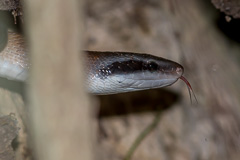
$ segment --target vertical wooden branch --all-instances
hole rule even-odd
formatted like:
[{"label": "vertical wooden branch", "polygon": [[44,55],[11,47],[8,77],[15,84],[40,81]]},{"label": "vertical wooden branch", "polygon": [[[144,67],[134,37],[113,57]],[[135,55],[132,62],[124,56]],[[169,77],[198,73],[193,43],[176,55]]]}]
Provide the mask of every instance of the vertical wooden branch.
[{"label": "vertical wooden branch", "polygon": [[87,160],[91,159],[91,138],[90,129],[91,127],[90,110],[88,98],[84,91],[83,82],[83,70],[81,65],[85,55],[79,55],[80,49],[80,41],[82,25],[80,10],[79,6],[81,6],[80,1],[76,0],[44,0],[40,1],[36,0],[26,0],[27,31],[29,35],[32,66],[30,73],[29,92],[29,104],[31,128],[32,135],[34,139],[34,148],[37,154],[37,159],[52,160],[67,160],[65,159],[77,160],[82,159]]}]

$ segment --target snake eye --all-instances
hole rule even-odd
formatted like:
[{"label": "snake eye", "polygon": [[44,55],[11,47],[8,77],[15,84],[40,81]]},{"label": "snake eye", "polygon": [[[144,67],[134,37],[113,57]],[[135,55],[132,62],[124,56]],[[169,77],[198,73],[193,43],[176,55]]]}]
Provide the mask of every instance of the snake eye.
[{"label": "snake eye", "polygon": [[148,69],[152,71],[156,71],[158,68],[158,64],[154,63],[156,62],[151,62],[149,63],[148,64]]}]

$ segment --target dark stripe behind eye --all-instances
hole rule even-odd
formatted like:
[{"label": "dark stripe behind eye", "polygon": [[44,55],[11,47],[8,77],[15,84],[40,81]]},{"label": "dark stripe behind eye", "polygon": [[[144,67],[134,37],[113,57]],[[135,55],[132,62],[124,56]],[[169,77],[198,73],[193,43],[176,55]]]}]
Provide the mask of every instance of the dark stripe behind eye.
[{"label": "dark stripe behind eye", "polygon": [[142,71],[146,71],[147,70],[151,72],[157,71],[158,69],[158,65],[154,62],[150,62],[144,63],[143,61],[139,61],[129,60],[130,61],[116,62],[115,62],[99,70],[99,74],[101,77],[105,77],[110,75],[113,74],[125,74],[134,73]]}]

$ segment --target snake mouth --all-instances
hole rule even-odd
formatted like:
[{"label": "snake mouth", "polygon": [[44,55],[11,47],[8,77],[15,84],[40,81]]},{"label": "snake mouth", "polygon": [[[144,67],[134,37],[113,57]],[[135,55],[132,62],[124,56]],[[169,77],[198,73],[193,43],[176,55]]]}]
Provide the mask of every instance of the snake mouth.
[{"label": "snake mouth", "polygon": [[176,82],[179,78],[179,76],[174,76],[166,74],[158,74],[156,73],[154,74],[150,72],[140,72],[138,73],[131,74],[125,75],[118,75],[110,76],[109,75],[108,80],[112,83],[118,84],[116,85],[121,87],[119,88],[124,88],[127,90],[143,90],[148,89],[159,88],[171,85]]}]

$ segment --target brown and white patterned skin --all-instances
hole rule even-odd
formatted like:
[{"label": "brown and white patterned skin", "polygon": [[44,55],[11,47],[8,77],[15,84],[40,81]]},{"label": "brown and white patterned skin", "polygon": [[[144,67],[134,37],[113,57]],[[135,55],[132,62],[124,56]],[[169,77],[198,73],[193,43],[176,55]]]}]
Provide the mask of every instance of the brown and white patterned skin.
[{"label": "brown and white patterned skin", "polygon": [[0,76],[3,77],[13,80],[25,81],[27,77],[27,73],[30,66],[27,51],[25,45],[24,39],[20,34],[10,31],[9,30],[8,34],[5,47],[4,46],[2,47],[3,49],[4,50],[0,51]]}]

